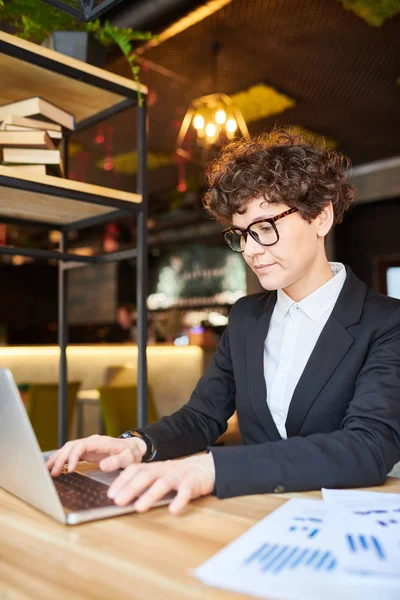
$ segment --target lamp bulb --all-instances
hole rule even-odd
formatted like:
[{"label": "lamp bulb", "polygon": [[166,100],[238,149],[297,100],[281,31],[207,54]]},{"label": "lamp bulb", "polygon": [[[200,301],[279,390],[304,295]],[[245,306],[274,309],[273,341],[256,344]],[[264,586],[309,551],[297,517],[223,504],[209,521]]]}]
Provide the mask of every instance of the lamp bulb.
[{"label": "lamp bulb", "polygon": [[231,118],[227,120],[226,124],[226,128],[227,132],[232,133],[233,133],[236,131],[237,127],[237,123],[235,119]]},{"label": "lamp bulb", "polygon": [[217,111],[215,115],[215,122],[220,125],[224,124],[226,120],[227,116],[225,111],[221,109]]},{"label": "lamp bulb", "polygon": [[216,128],[215,124],[211,123],[208,123],[205,130],[208,137],[213,138],[216,134]]},{"label": "lamp bulb", "polygon": [[194,128],[197,130],[203,129],[205,124],[204,119],[201,114],[197,114],[194,118],[193,123]]}]

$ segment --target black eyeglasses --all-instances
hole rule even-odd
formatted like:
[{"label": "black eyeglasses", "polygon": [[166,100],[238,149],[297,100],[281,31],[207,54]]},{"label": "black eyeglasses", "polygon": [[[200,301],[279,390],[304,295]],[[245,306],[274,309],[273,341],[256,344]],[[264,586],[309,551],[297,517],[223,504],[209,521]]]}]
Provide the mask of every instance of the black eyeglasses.
[{"label": "black eyeglasses", "polygon": [[247,240],[247,233],[258,243],[263,246],[270,246],[276,244],[279,239],[279,233],[276,227],[275,222],[284,217],[298,211],[298,209],[294,207],[271,218],[259,220],[252,223],[245,229],[233,226],[231,226],[222,232],[227,243],[233,251],[242,253],[244,250],[244,246]]}]

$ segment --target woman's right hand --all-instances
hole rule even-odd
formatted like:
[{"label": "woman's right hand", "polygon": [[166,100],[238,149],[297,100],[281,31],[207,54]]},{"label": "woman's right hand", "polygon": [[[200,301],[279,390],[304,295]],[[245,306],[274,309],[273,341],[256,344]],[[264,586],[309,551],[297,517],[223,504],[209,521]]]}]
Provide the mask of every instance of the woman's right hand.
[{"label": "woman's right hand", "polygon": [[51,455],[47,462],[47,466],[50,471],[52,476],[59,476],[65,464],[67,464],[68,472],[74,471],[79,461],[84,460],[94,463],[98,463],[101,470],[107,472],[125,468],[132,463],[140,463],[147,449],[145,442],[138,437],[122,439],[99,435],[96,434],[89,437],[67,442],[65,445]]}]

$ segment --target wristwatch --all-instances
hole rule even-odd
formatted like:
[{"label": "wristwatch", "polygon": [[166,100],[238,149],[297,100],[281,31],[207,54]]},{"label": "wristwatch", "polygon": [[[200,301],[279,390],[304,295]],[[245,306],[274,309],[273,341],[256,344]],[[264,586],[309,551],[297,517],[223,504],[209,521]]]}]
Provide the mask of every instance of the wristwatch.
[{"label": "wristwatch", "polygon": [[147,446],[147,450],[142,458],[142,462],[149,462],[155,459],[157,451],[156,445],[153,439],[146,433],[140,430],[133,430],[133,429],[124,432],[118,437],[124,439],[136,437],[143,440]]}]

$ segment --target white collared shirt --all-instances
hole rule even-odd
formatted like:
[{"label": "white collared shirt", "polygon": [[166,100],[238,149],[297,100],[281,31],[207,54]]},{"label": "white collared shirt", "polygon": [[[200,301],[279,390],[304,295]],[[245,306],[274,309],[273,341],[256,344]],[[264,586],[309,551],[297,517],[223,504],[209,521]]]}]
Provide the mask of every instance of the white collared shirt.
[{"label": "white collared shirt", "polygon": [[319,337],[334,307],[346,279],[346,270],[343,263],[329,262],[334,277],[298,303],[294,301],[282,290],[278,290],[276,301],[264,347],[264,374],[267,391],[267,404],[282,439],[287,437],[285,425],[290,403],[295,389]]}]

